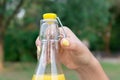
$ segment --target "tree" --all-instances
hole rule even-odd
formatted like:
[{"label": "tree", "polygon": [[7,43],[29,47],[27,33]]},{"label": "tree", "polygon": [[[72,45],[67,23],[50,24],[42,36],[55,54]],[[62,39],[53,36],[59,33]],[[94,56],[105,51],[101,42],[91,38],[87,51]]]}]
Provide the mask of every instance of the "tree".
[{"label": "tree", "polygon": [[[3,60],[4,56],[3,58],[4,54],[4,49],[3,51],[4,43],[4,39],[6,30],[8,27],[11,21],[18,12],[20,8],[23,4],[23,0],[16,0],[18,1],[12,0],[0,0],[0,71],[4,70],[3,69]],[[14,3],[14,7],[13,5]],[[9,14],[8,12],[9,10]]]},{"label": "tree", "polygon": [[[40,20],[41,16],[38,15],[42,15],[45,12],[52,11],[54,10],[52,6],[49,4],[54,4],[54,1],[48,0],[33,0],[35,1],[31,0],[0,0],[0,70],[1,72],[3,68],[4,52],[4,40],[6,32],[7,29],[9,29],[7,28],[11,26],[11,22],[12,22],[12,26],[20,26],[19,28],[23,29],[24,26],[28,26],[32,24],[32,23],[36,23],[36,19]],[[18,12],[19,14],[21,10],[24,10],[26,13],[24,17],[24,18],[19,20],[16,16],[17,14],[18,16]],[[46,5],[48,6],[45,6]]]},{"label": "tree", "polygon": [[[67,0],[65,4],[64,5],[64,9],[59,8],[58,13],[60,13],[62,11],[64,15],[62,16],[61,16],[64,23],[65,24],[67,24],[76,34],[78,36],[82,38],[87,38],[92,44],[93,45],[98,42],[100,38],[102,39],[105,44],[104,50],[109,54],[110,35],[111,33],[111,23],[109,19],[110,17],[109,10],[108,12],[110,5],[110,3],[108,1],[104,0],[89,0],[91,1],[85,0]],[[97,50],[101,48],[99,47],[101,44],[102,43],[97,44],[95,44],[99,46],[93,46],[96,48],[93,50]]]},{"label": "tree", "polygon": [[120,26],[119,28],[120,24],[120,4],[119,6],[120,2],[119,0],[116,0],[113,4],[109,10],[111,14],[112,18],[113,25],[112,29],[111,33],[112,31],[111,41],[110,39],[111,45],[112,46],[110,46],[113,52],[114,51],[119,51],[120,49],[120,45],[119,47],[120,43],[119,38],[118,38],[120,34],[119,29],[120,31]]}]

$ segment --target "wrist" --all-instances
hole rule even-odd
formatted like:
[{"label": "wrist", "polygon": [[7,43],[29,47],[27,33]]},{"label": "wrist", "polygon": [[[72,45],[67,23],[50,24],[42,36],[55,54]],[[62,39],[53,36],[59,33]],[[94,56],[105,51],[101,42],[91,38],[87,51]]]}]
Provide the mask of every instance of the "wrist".
[{"label": "wrist", "polygon": [[82,70],[91,69],[97,68],[96,67],[99,63],[97,59],[93,56],[92,56],[89,58],[90,59],[85,62],[87,63],[82,64],[81,63],[77,69],[75,69],[78,73],[82,73]]},{"label": "wrist", "polygon": [[93,56],[93,57],[89,63],[89,64],[81,66],[80,67],[76,69],[76,71],[79,75],[81,79],[82,80],[109,80],[105,73],[104,72],[100,64],[97,59]]}]

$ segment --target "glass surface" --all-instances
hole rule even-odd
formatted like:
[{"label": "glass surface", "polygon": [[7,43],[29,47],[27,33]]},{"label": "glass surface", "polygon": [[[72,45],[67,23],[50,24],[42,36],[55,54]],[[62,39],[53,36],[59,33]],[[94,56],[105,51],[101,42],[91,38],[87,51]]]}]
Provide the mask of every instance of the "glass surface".
[{"label": "glass surface", "polygon": [[32,80],[65,80],[64,73],[63,75],[62,69],[60,63],[58,59],[59,48],[58,43],[59,45],[59,33],[58,26],[56,20],[42,20],[41,23],[40,34],[41,46],[41,50],[40,55],[41,53],[39,60],[36,70],[35,74],[33,76]]}]

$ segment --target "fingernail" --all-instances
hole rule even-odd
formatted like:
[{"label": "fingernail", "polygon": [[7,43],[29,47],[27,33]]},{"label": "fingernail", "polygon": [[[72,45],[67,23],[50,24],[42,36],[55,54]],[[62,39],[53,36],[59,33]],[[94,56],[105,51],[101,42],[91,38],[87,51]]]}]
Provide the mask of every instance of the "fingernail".
[{"label": "fingernail", "polygon": [[37,52],[40,52],[41,50],[39,46],[37,46]]},{"label": "fingernail", "polygon": [[62,42],[63,45],[67,47],[68,45],[69,47],[69,41],[67,39],[63,39]]}]

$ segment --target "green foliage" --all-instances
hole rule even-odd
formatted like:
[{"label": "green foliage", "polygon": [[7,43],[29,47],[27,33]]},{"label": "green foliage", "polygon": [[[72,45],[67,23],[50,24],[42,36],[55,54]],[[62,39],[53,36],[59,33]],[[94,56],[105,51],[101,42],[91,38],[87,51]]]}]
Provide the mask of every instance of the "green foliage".
[{"label": "green foliage", "polygon": [[119,47],[120,43],[120,37],[119,39],[120,34],[120,30],[119,32],[120,28],[120,15],[118,16],[117,17],[115,23],[113,26],[111,33],[112,34],[111,41],[110,45],[112,45],[110,47],[112,51],[116,51],[120,50],[120,45]]},{"label": "green foliage", "polygon": [[[91,1],[86,0],[82,1],[84,0],[67,0],[67,2],[63,4],[60,4],[58,7],[58,12],[57,12],[61,19],[64,24],[68,26],[68,27],[72,29],[72,30],[79,38],[83,40],[83,39],[87,39],[90,43],[91,45],[91,49],[96,50],[101,50],[104,45],[102,37],[104,35],[103,33],[105,32],[105,28],[106,28],[109,22],[109,19],[110,15],[108,10],[110,5],[110,3],[105,0],[89,0]],[[100,40],[102,41],[99,41]]]},{"label": "green foliage", "polygon": [[35,40],[38,34],[38,31],[28,31],[17,29],[13,29],[11,30],[9,29],[6,34],[5,41],[5,60],[14,61],[34,61],[36,57],[36,53]]},{"label": "green foliage", "polygon": [[[103,50],[104,46],[103,37],[105,32],[105,28],[108,26],[109,22],[109,18],[111,17],[109,13],[109,7],[111,6],[110,1],[104,0],[64,0],[66,1],[58,0],[24,0],[24,3],[20,9],[24,9],[25,10],[25,14],[23,18],[21,19],[19,19],[15,16],[11,21],[11,25],[10,23],[9,27],[6,32],[5,43],[5,60],[16,61],[31,61],[36,59],[36,50],[34,42],[39,32],[36,28],[32,30],[32,29],[27,30],[26,28],[30,28],[30,25],[37,24],[39,27],[39,20],[42,19],[42,14],[48,12],[52,12],[57,13],[61,20],[63,24],[64,25],[68,26],[81,40],[84,40],[85,39],[89,41],[91,50]],[[119,50],[119,47],[118,42],[120,45],[118,38],[119,34],[120,36],[119,29],[119,21],[113,26],[115,26],[112,31],[111,45],[111,49],[114,50]],[[11,15],[13,13],[14,9],[19,2],[21,0],[15,1],[17,0],[7,0],[7,5],[9,5],[9,6],[5,12],[5,17],[7,20],[7,17]],[[2,12],[1,8],[0,10],[0,14]],[[11,4],[15,4],[14,6]]]}]

